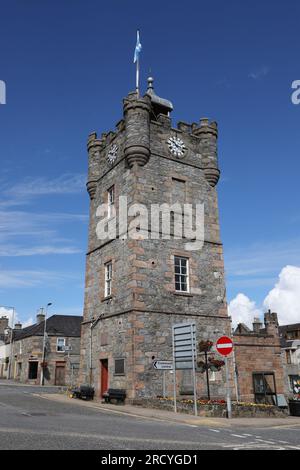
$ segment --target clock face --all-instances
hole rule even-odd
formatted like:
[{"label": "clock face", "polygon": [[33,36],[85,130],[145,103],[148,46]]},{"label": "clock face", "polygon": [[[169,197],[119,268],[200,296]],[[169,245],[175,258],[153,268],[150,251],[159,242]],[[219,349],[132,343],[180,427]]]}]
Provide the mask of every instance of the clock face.
[{"label": "clock face", "polygon": [[118,147],[115,143],[114,146],[113,144],[108,152],[107,156],[108,162],[112,164],[117,159]]},{"label": "clock face", "polygon": [[183,141],[179,138],[175,136],[171,137],[167,141],[169,149],[172,154],[178,157],[182,157],[184,154],[186,150],[186,146],[185,146]]}]

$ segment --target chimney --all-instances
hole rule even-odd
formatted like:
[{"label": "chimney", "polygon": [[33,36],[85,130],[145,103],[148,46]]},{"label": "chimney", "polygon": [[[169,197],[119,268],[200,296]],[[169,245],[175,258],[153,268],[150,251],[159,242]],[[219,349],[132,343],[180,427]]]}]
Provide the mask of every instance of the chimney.
[{"label": "chimney", "polygon": [[262,323],[259,317],[254,317],[253,324],[253,330],[255,333],[259,333],[262,326]]},{"label": "chimney", "polygon": [[22,324],[19,322],[15,324],[14,329],[15,330],[21,330],[22,328]]},{"label": "chimney", "polygon": [[36,323],[38,324],[44,321],[45,319],[45,315],[42,313],[38,313],[36,316]]},{"label": "chimney", "polygon": [[9,319],[7,317],[3,316],[1,317],[0,318],[0,334],[3,335],[9,324]]},{"label": "chimney", "polygon": [[267,310],[269,311],[264,314],[264,321],[267,335],[268,334],[278,335],[278,318],[277,313],[273,312],[270,311],[272,310]]}]

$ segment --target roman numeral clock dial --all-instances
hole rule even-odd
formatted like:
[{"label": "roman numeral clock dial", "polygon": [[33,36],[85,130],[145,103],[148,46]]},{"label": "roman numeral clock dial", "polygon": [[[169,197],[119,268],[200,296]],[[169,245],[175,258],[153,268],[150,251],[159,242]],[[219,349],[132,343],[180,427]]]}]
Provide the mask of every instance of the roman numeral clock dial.
[{"label": "roman numeral clock dial", "polygon": [[118,154],[118,146],[115,144],[110,147],[110,148],[107,155],[108,162],[111,164],[113,164],[117,158]]},{"label": "roman numeral clock dial", "polygon": [[167,142],[169,150],[173,155],[180,158],[181,157],[183,157],[186,151],[186,147],[183,141],[179,138],[175,136],[171,136],[168,140]]}]

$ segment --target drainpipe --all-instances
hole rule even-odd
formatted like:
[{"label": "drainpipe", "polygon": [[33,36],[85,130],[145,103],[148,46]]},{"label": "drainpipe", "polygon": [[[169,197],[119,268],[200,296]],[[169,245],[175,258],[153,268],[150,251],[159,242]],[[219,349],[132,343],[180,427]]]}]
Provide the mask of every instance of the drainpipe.
[{"label": "drainpipe", "polygon": [[93,345],[92,338],[93,330],[100,318],[100,317],[96,319],[93,318],[90,323],[90,345],[89,364],[89,370],[90,368],[89,377],[89,385],[92,386],[92,368],[93,370],[92,353]]},{"label": "drainpipe", "polygon": [[237,402],[239,402],[239,398],[238,383],[237,365],[236,364],[235,351],[233,347],[233,354],[232,356],[233,360],[234,378],[235,388],[236,398]]},{"label": "drainpipe", "polygon": [[93,321],[91,321],[90,326],[90,346],[89,363],[89,370],[90,368],[89,377],[89,384],[91,387],[92,383],[92,335],[93,325]]}]

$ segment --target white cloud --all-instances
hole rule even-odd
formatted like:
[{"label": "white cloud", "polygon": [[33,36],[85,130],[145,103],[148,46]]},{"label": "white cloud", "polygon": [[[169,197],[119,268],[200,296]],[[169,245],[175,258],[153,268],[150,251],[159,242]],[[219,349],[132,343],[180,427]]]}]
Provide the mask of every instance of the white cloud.
[{"label": "white cloud", "polygon": [[279,275],[279,279],[274,288],[268,294],[264,301],[264,307],[278,313],[279,323],[282,324],[296,323],[300,322],[300,267],[292,266],[288,265],[282,269]]},{"label": "white cloud", "polygon": [[13,186],[8,186],[2,191],[6,198],[0,202],[0,206],[7,207],[17,205],[23,205],[29,202],[34,198],[44,195],[51,195],[74,194],[84,190],[86,181],[86,175],[77,173],[67,173],[53,179],[48,179],[44,177],[34,178],[25,178],[24,181]]},{"label": "white cloud", "polygon": [[54,247],[56,246],[35,246],[28,248],[15,246],[15,245],[0,245],[0,257],[9,257],[32,256],[38,255],[61,254],[74,254],[83,252],[80,249],[70,246]]},{"label": "white cloud", "polygon": [[30,326],[36,322],[34,321],[33,317],[28,318],[25,322],[22,323],[22,328],[26,328],[26,327]]},{"label": "white cloud", "polygon": [[238,323],[243,323],[247,325],[247,326],[251,328],[254,317],[260,317],[262,313],[260,309],[257,308],[255,302],[250,300],[247,296],[240,292],[233,300],[231,300],[228,307],[229,313],[232,318],[233,326],[236,327]]},{"label": "white cloud", "polygon": [[[15,236],[33,235],[35,234],[40,237],[44,233],[47,235],[54,233],[53,228],[54,224],[65,224],[68,222],[84,222],[88,220],[88,216],[84,214],[58,213],[35,213],[23,211],[0,211],[0,222],[1,238]],[[49,227],[51,228],[49,232]]]},{"label": "white cloud", "polygon": [[[56,227],[61,224],[66,225],[66,223],[73,224],[87,222],[88,216],[84,214],[54,213],[46,213],[44,214],[19,211],[0,211],[0,256],[27,256],[57,254],[71,254],[80,253],[82,250],[74,246],[74,241],[59,236]],[[29,246],[25,246],[28,239]]]},{"label": "white cloud", "polygon": [[8,318],[9,320],[9,326],[13,326],[12,325],[14,321],[14,325],[19,322],[22,324],[22,328],[24,328],[33,324],[34,322],[33,317],[28,318],[24,323],[20,319],[18,312],[14,311],[13,313],[13,308],[6,307],[2,306],[0,306],[0,317],[4,316]]},{"label": "white cloud", "polygon": [[56,285],[60,285],[65,282],[72,281],[78,281],[78,274],[74,273],[63,272],[32,270],[1,270],[0,275],[0,288],[24,288],[37,287],[45,285],[50,286]]},{"label": "white cloud", "polygon": [[291,324],[300,322],[300,267],[287,265],[280,272],[278,280],[273,289],[270,290],[263,303],[263,307],[257,307],[255,302],[251,300],[244,294],[240,293],[233,299],[229,302],[229,313],[232,317],[234,327],[239,323],[244,323],[249,327],[251,327],[254,317],[262,317],[263,311],[270,309],[278,314],[279,324]]},{"label": "white cloud", "polygon": [[264,77],[268,74],[270,70],[269,67],[265,66],[260,67],[262,68],[256,70],[249,73],[249,77],[255,80],[256,80],[260,79]]},{"label": "white cloud", "polygon": [[9,325],[12,326],[13,316],[15,316],[15,320],[17,316],[16,312],[13,312],[13,308],[8,307],[0,306],[0,317],[7,317],[9,320]]},{"label": "white cloud", "polygon": [[280,271],[282,267],[291,264],[300,264],[300,238],[295,238],[281,242],[260,242],[246,247],[242,246],[237,248],[233,248],[225,250],[225,265],[228,275],[237,279],[246,278],[262,279],[267,276],[268,277],[272,276]]}]

